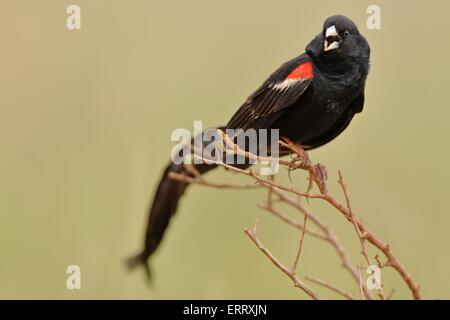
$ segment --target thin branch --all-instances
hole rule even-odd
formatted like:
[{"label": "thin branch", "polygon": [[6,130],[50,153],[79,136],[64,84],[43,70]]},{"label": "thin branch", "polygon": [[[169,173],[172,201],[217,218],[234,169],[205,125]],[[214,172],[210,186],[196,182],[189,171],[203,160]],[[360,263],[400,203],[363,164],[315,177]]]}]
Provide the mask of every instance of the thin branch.
[{"label": "thin branch", "polygon": [[354,227],[361,245],[361,253],[364,257],[368,266],[372,264],[368,255],[365,243],[365,238],[360,229],[358,225],[353,217],[353,213],[352,211],[349,197],[347,184],[345,182],[341,173],[341,171],[338,171],[339,177],[338,183],[339,183],[343,191],[347,206],[347,209],[349,213],[349,217]]},{"label": "thin branch", "polygon": [[308,228],[303,229],[303,224],[300,223],[289,217],[289,216],[275,208],[274,207],[270,208],[271,207],[264,205],[260,204],[257,206],[272,214],[277,217],[284,222],[300,230],[305,230],[305,233],[319,239],[327,241],[329,238],[316,231]]},{"label": "thin branch", "polygon": [[[357,217],[353,217],[356,223],[361,231],[365,236],[366,240],[368,241],[377,248],[385,255],[388,260],[387,265],[393,268],[397,271],[409,288],[412,294],[414,299],[419,300],[421,299],[420,287],[418,283],[413,279],[411,275],[395,256],[392,251],[389,245],[384,243],[375,236]],[[340,211],[344,216],[348,217],[349,213],[347,209],[338,203],[338,202],[335,198],[328,194],[324,198],[327,202]]]},{"label": "thin branch", "polygon": [[232,141],[230,137],[223,131],[219,129],[217,129],[218,134],[222,137],[223,147],[224,145],[224,150],[227,154],[238,155],[242,156],[248,159],[259,161],[272,161],[275,160],[271,157],[265,157],[251,153],[242,149],[236,144]]},{"label": "thin branch", "polygon": [[[312,222],[324,232],[325,236],[324,240],[331,244],[337,253],[341,261],[342,265],[351,275],[359,288],[360,285],[358,273],[356,265],[353,264],[341,242],[340,242],[332,229],[327,225],[312,211],[301,203],[298,202],[278,190],[274,190],[274,193],[282,200],[286,203],[295,208],[304,214],[307,215]],[[372,294],[365,284],[363,284],[363,289],[366,296],[370,299],[372,299]]]},{"label": "thin branch", "polygon": [[237,184],[215,183],[207,181],[203,179],[197,178],[193,178],[184,174],[180,174],[175,172],[169,172],[168,176],[172,179],[183,182],[191,184],[203,185],[204,186],[220,189],[248,189],[261,188],[262,186],[254,183],[250,184],[243,184],[241,185]]},{"label": "thin branch", "polygon": [[358,272],[359,282],[360,286],[358,287],[360,287],[360,291],[361,299],[364,300],[365,300],[365,297],[363,287],[363,282],[361,274],[361,271],[359,267],[357,268]]},{"label": "thin branch", "polygon": [[387,300],[391,300],[395,292],[395,289],[391,289],[391,290],[388,295],[386,299]]},{"label": "thin branch", "polygon": [[307,285],[302,281],[301,281],[295,273],[290,270],[279,261],[264,245],[257,237],[256,232],[257,226],[257,222],[252,230],[245,229],[245,233],[250,239],[265,256],[280,270],[284,273],[291,279],[294,284],[294,286],[300,289],[313,299],[316,300],[321,300],[321,297],[316,293]]},{"label": "thin branch", "polygon": [[304,220],[298,245],[298,247],[296,255],[292,268],[292,272],[295,273],[297,269],[297,267],[300,257],[303,245],[303,244],[308,217],[307,215],[304,215]]},{"label": "thin branch", "polygon": [[329,282],[324,281],[320,279],[310,276],[306,276],[305,279],[306,279],[317,284],[329,289],[341,295],[347,299],[350,300],[355,300],[355,297],[350,293],[336,286]]}]

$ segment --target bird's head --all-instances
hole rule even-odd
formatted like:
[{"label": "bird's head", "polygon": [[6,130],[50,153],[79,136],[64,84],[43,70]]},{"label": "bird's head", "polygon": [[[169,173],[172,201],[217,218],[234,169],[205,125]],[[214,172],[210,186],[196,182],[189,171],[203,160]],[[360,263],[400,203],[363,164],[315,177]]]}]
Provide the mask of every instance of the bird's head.
[{"label": "bird's head", "polygon": [[323,42],[324,52],[328,52],[339,49],[344,50],[357,44],[361,35],[356,25],[351,20],[344,16],[337,15],[328,18],[324,23],[323,28],[322,35],[324,40]]},{"label": "bird's head", "polygon": [[358,57],[368,57],[370,52],[369,46],[365,38],[360,33],[357,27],[353,21],[346,17],[341,15],[335,15],[326,19],[324,23],[322,32],[315,37],[306,48],[306,52],[311,56],[318,58],[335,58]]}]

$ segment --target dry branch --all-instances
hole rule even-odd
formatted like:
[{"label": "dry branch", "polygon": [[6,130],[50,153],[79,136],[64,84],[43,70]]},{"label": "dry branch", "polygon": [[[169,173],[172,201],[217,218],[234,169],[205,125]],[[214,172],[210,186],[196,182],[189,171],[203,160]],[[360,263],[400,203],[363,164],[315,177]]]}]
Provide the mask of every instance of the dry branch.
[{"label": "dry branch", "polygon": [[[313,299],[321,299],[318,295],[302,282],[296,274],[305,235],[309,235],[328,243],[334,248],[340,259],[343,267],[350,273],[358,288],[362,299],[374,299],[374,295],[367,287],[361,276],[360,269],[350,259],[348,254],[332,229],[320,219],[318,215],[307,206],[290,196],[292,194],[307,199],[320,199],[328,203],[344,216],[353,226],[361,248],[361,253],[368,267],[372,262],[366,246],[370,244],[384,254],[386,261],[382,262],[378,253],[374,258],[379,268],[392,267],[401,277],[410,290],[414,299],[421,299],[420,287],[410,274],[395,256],[390,247],[379,239],[355,214],[352,209],[347,185],[340,171],[338,182],[342,189],[346,204],[341,204],[327,189],[327,171],[323,165],[313,163],[306,152],[299,146],[289,141],[280,141],[280,145],[291,152],[294,157],[291,161],[279,160],[280,165],[287,167],[289,171],[296,170],[302,170],[307,172],[309,181],[308,191],[304,192],[292,187],[276,183],[272,177],[268,179],[256,174],[251,170],[240,169],[217,160],[209,159],[196,155],[193,156],[206,163],[219,165],[232,171],[252,178],[254,183],[241,185],[216,183],[206,181],[198,175],[193,174],[194,178],[182,174],[170,173],[170,178],[190,183],[221,189],[225,188],[236,189],[264,188],[268,190],[267,203],[258,205],[263,209],[272,214],[287,224],[300,230],[300,236],[293,266],[287,269],[263,244],[256,236],[256,227],[252,230],[245,229],[246,234],[274,265],[289,277],[293,281],[294,285],[302,290]],[[258,161],[262,160],[266,161],[267,157],[263,158],[242,150],[231,142],[227,136],[222,134],[228,151]],[[276,208],[273,203],[284,202],[303,215],[303,223],[298,222]],[[354,299],[353,295],[327,282],[309,277],[309,280],[340,294],[348,299]],[[380,299],[385,299],[383,284],[376,294]],[[311,222],[314,228],[307,227],[307,221]],[[318,191],[312,194],[315,185]]]},{"label": "dry branch", "polygon": [[249,237],[252,242],[256,245],[258,249],[262,251],[265,256],[279,269],[289,277],[293,282],[295,287],[299,288],[303,291],[314,300],[321,300],[321,297],[302,281],[298,277],[295,272],[294,267],[290,269],[283,265],[264,245],[256,236],[258,222],[257,222],[252,230],[246,229],[245,230],[246,235]]},{"label": "dry branch", "polygon": [[354,296],[346,291],[329,282],[324,281],[320,279],[310,276],[306,276],[305,279],[320,285],[333,291],[341,295],[347,299],[350,300],[355,300]]}]

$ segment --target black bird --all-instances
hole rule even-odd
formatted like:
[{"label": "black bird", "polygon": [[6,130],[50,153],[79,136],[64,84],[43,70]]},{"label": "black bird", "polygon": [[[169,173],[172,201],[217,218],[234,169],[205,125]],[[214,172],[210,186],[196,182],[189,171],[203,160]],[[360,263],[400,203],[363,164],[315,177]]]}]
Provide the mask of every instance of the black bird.
[{"label": "black bird", "polygon": [[[370,46],[360,33],[356,25],[347,17],[340,15],[330,16],[324,23],[323,30],[306,46],[305,53],[285,63],[273,73],[268,78],[242,105],[224,128],[237,129],[279,129],[280,136],[288,139],[308,150],[324,145],[339,135],[349,124],[355,114],[363,111],[365,82],[369,71]],[[145,266],[149,276],[148,258],[154,253],[161,241],[171,218],[174,214],[179,200],[188,184],[168,178],[169,171],[191,175],[182,164],[171,163],[165,170],[156,192],[150,212],[144,250],[129,261],[129,266],[133,267],[141,264]],[[202,174],[214,168],[214,165],[196,164],[196,169]]]}]

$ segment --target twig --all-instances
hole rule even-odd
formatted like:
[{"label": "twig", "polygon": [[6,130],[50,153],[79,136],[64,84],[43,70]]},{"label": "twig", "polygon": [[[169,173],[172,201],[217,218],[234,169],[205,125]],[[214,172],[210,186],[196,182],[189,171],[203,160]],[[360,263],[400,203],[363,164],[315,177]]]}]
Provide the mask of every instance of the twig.
[{"label": "twig", "polygon": [[264,245],[257,237],[256,233],[257,229],[257,222],[252,230],[245,229],[245,233],[250,239],[257,247],[275,266],[289,277],[293,282],[295,287],[299,288],[314,300],[321,300],[321,297],[316,293],[307,285],[299,279],[297,275],[282,264]]},{"label": "twig", "polygon": [[192,184],[196,184],[214,188],[221,189],[246,189],[261,188],[262,186],[254,183],[252,184],[244,184],[240,185],[236,184],[216,183],[214,183],[207,181],[203,179],[193,178],[189,176],[186,175],[173,172],[169,172],[168,176],[172,179]]},{"label": "twig", "polygon": [[363,282],[361,274],[361,271],[359,267],[357,269],[358,271],[359,283],[361,299],[364,300],[365,300],[365,297],[363,287]]},{"label": "twig", "polygon": [[338,171],[339,177],[338,183],[339,183],[343,191],[347,206],[347,209],[349,213],[349,218],[351,221],[354,227],[361,245],[361,253],[364,257],[368,266],[372,264],[368,255],[365,243],[365,235],[362,234],[360,229],[358,225],[353,217],[353,213],[351,207],[350,200],[349,198],[347,185],[345,182],[341,173],[341,171]]},{"label": "twig", "polygon": [[[351,275],[356,282],[358,289],[360,284],[359,279],[357,268],[352,262],[349,257],[344,247],[338,239],[333,230],[327,225],[312,211],[301,203],[298,202],[286,195],[277,190],[274,190],[274,193],[282,200],[286,203],[295,208],[304,214],[308,216],[317,227],[322,230],[325,235],[323,240],[324,240],[331,244],[337,253],[341,261],[342,265]],[[366,296],[370,299],[372,298],[372,294],[365,284],[363,284],[363,289]]]},{"label": "twig", "polygon": [[347,299],[351,300],[355,300],[355,298],[352,294],[345,291],[346,290],[341,289],[333,284],[319,279],[311,276],[306,276],[305,279],[327,288],[343,296]]},{"label": "twig", "polygon": [[298,245],[298,247],[296,255],[292,268],[292,272],[295,273],[297,269],[297,267],[300,257],[303,245],[304,238],[305,234],[306,226],[308,218],[308,217],[305,213],[304,218],[304,220]]},{"label": "twig", "polygon": [[244,157],[248,159],[251,159],[257,161],[270,161],[275,160],[271,157],[265,157],[251,153],[242,149],[236,144],[232,141],[230,137],[223,131],[219,129],[217,129],[218,134],[222,137],[222,142],[224,142],[224,151],[228,154],[239,155]]},{"label": "twig", "polygon": [[391,300],[395,292],[395,289],[391,289],[391,290],[388,295],[386,299],[389,300]]},{"label": "twig", "polygon": [[[356,223],[367,240],[384,254],[388,260],[387,264],[396,270],[402,278],[409,288],[412,294],[414,299],[419,300],[421,299],[420,287],[415,281],[410,274],[394,255],[389,245],[384,243],[380,240],[356,217],[354,217]],[[327,202],[340,211],[344,216],[348,217],[349,213],[347,209],[338,203],[336,199],[330,195],[326,195],[324,198]]]},{"label": "twig", "polygon": [[302,224],[290,218],[289,216],[275,208],[259,204],[258,207],[259,207],[279,218],[279,219],[292,226],[300,230],[305,230],[305,233],[319,239],[327,241],[328,237],[323,235],[320,233],[316,231],[306,228],[304,229]]}]

